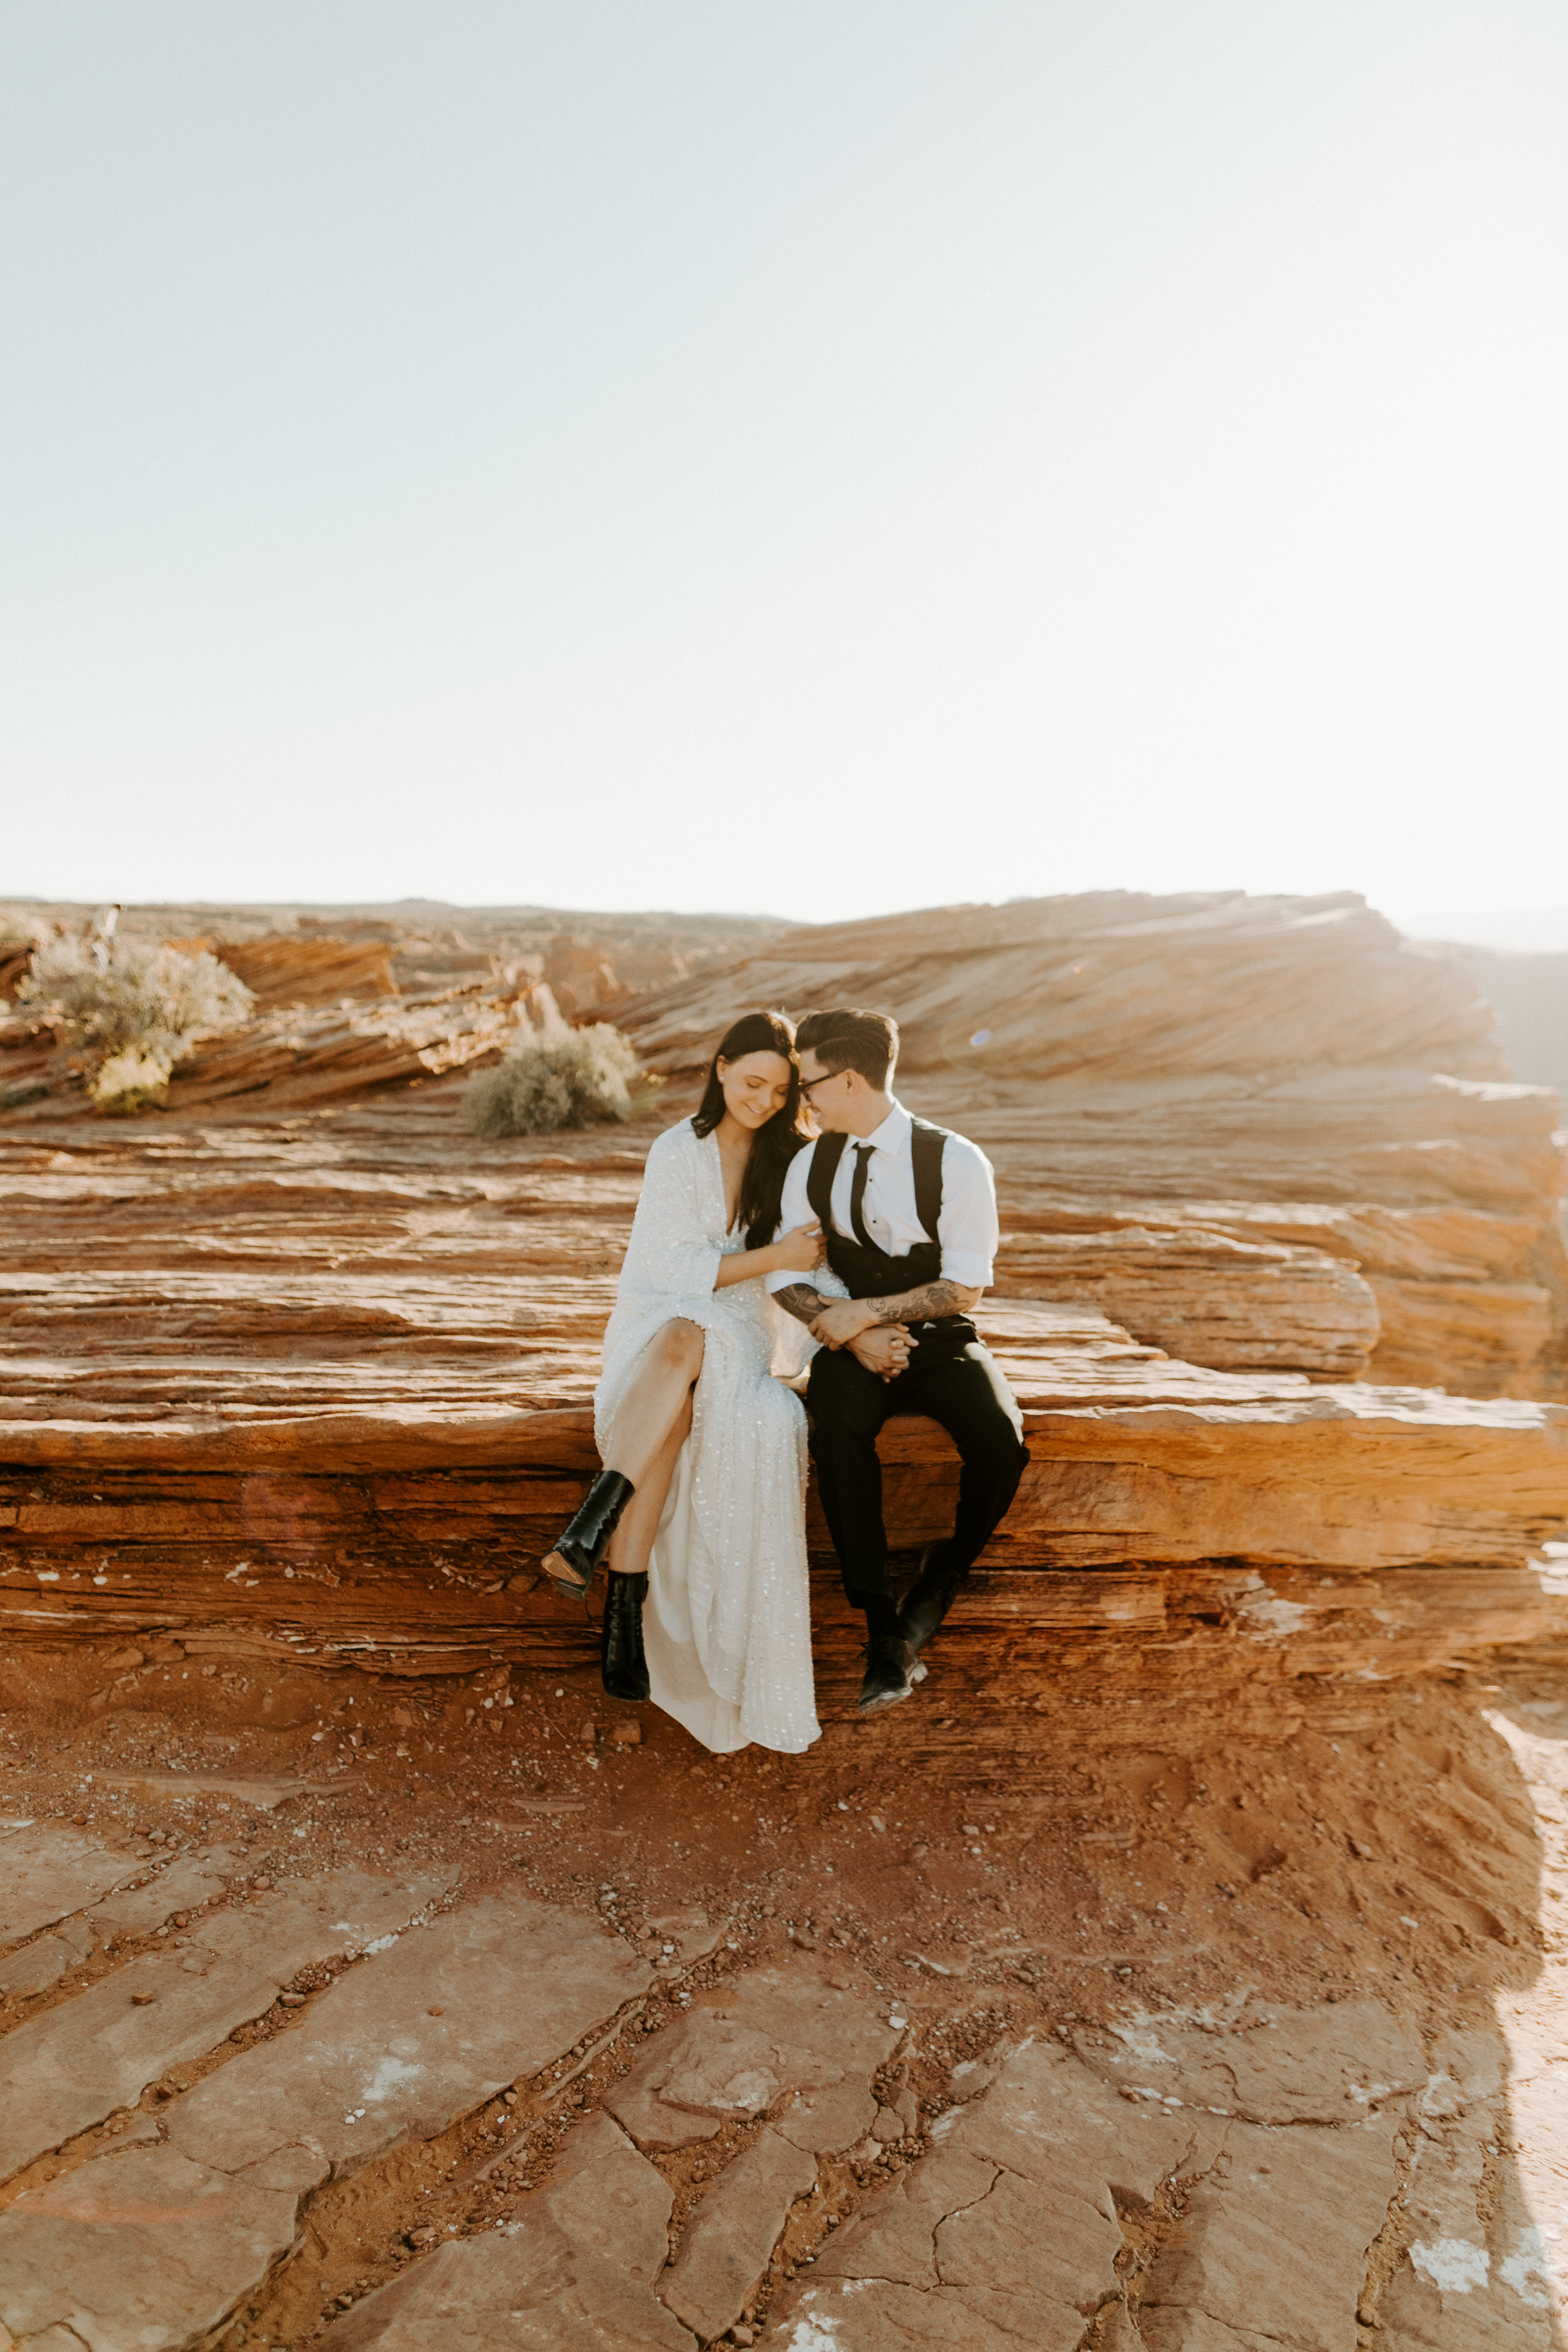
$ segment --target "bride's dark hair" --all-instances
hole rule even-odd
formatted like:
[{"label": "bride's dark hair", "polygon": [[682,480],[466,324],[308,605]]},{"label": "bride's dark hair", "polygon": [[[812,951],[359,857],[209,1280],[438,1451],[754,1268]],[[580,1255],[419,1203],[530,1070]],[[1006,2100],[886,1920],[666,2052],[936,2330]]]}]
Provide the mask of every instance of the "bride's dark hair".
[{"label": "bride's dark hair", "polygon": [[717,1065],[721,1059],[730,1063],[755,1052],[775,1052],[789,1064],[788,1095],[778,1111],[754,1135],[742,1185],[737,1221],[745,1230],[748,1249],[762,1248],[772,1242],[779,1218],[784,1176],[790,1161],[809,1138],[805,1130],[793,1024],[780,1013],[769,1011],[743,1014],[727,1029],[710,1063],[701,1101],[691,1123],[700,1138],[711,1134],[723,1118],[726,1106]]}]

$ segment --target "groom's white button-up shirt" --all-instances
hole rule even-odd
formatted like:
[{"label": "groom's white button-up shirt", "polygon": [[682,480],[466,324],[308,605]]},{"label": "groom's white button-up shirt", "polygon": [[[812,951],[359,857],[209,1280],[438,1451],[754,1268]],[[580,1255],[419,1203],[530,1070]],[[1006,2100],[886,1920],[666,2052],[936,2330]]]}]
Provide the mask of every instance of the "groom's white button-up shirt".
[{"label": "groom's white button-up shirt", "polygon": [[[916,1212],[910,1114],[895,1101],[892,1111],[868,1139],[847,1138],[831,1193],[832,1223],[841,1236],[851,1239],[850,1200],[858,1141],[872,1145],[862,1212],[870,1240],[890,1255],[901,1256],[928,1238]],[[960,1136],[948,1134],[942,1150],[942,1202],[938,1224],[942,1276],[971,1288],[989,1286],[999,1234],[992,1165],[975,1145]],[[785,1174],[778,1235],[813,1221],[807,1186],[816,1144],[798,1151]],[[786,1270],[765,1276],[766,1289],[773,1294],[809,1278]]]}]

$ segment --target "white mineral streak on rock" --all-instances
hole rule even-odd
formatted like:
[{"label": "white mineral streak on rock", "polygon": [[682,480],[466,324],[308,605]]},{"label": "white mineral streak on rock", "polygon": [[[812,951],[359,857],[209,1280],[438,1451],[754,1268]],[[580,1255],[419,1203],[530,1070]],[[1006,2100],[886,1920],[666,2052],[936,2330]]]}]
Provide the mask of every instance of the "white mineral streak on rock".
[{"label": "white mineral streak on rock", "polygon": [[1554,2287],[1560,2295],[1565,2274],[1558,2242],[1563,2233],[1557,2228],[1532,2227],[1518,2233],[1514,2251],[1500,2263],[1500,2275],[1520,2298],[1533,2308],[1542,2310],[1552,2307]]},{"label": "white mineral streak on rock", "polygon": [[[174,1954],[135,1958],[62,2006],[20,2025],[0,2043],[0,2179],[139,2096],[174,2064],[206,2056],[234,2028],[263,2013],[301,1968],[341,1956],[346,1948],[342,1932],[322,1925],[318,1889],[258,1897],[238,1916],[222,1912],[191,1922],[190,1940],[212,1963],[200,1977],[185,1972]],[[402,1917],[455,1875],[443,1872],[402,1885],[350,1873],[331,1882],[334,1908],[347,1893],[361,1923]]]},{"label": "white mineral streak on rock", "polygon": [[1484,2248],[1459,2238],[1446,2238],[1431,2242],[1414,2242],[1409,2248],[1410,2260],[1417,2273],[1446,2292],[1465,2294],[1486,2284],[1489,2270],[1489,2257]]},{"label": "white mineral streak on rock", "polygon": [[1079,2054],[1090,2068],[1133,2085],[1150,2066],[1169,2066],[1173,2079],[1159,2084],[1157,2095],[1179,2097],[1184,2104],[1262,2123],[1341,2122],[1394,2094],[1424,2087],[1428,2071],[1419,2045],[1401,2023],[1377,2003],[1345,2003],[1334,2009],[1299,2011],[1257,2002],[1246,2011],[1245,2026],[1216,2035],[1202,2013],[1172,2010],[1155,2019],[1142,2011],[1111,2028],[1121,2047],[1102,2051],[1082,2032],[1077,2039]]},{"label": "white mineral streak on rock", "polygon": [[[430,2137],[508,2083],[552,2062],[649,1983],[648,1972],[617,1937],[521,1897],[491,1896],[445,1915],[416,1943],[401,1941],[331,1984],[294,2031],[236,2054],[162,2108],[163,2145],[99,2155],[0,2211],[0,2318],[26,2346],[50,2327],[73,2327],[84,2343],[172,2352],[216,2327],[295,2241],[300,2200],[332,2170],[349,2171],[410,2134]],[[38,2083],[25,2111],[5,2113],[3,2126],[18,2147],[38,2140],[37,2111],[71,2103],[73,2060],[89,2088],[89,2112],[107,2112],[122,2026],[90,2045],[81,2036],[107,2000],[118,2015],[143,1963],[136,1963],[40,2021],[28,2051]],[[313,1888],[275,1918],[257,1906],[226,1923],[255,1950],[249,1975],[282,1953],[295,1968],[321,1950],[321,1909],[346,1908],[357,1922],[379,1925],[365,1881]],[[233,2002],[214,2011],[212,1987],[185,1980],[187,2010],[174,2014],[172,1984],[148,2010],[130,2010],[137,2035],[161,2037],[153,2073],[165,2071],[170,2030],[180,2032],[174,2056],[219,2052]],[[140,2086],[150,2062],[138,2042],[120,2059]],[[429,1881],[401,1890],[402,1916],[435,1891]],[[30,2032],[24,2026],[3,2045],[8,2060]],[[195,2000],[207,2002],[197,2027],[187,2011]]]}]

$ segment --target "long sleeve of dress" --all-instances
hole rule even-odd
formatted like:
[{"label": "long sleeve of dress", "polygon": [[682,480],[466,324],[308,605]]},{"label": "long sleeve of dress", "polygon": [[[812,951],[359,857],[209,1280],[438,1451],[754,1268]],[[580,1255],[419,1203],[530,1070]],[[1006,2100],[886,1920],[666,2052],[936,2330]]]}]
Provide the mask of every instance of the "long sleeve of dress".
[{"label": "long sleeve of dress", "polygon": [[696,1177],[696,1160],[689,1130],[682,1127],[667,1133],[651,1148],[621,1276],[622,1290],[645,1296],[664,1296],[673,1299],[711,1297],[724,1251],[703,1218]]}]

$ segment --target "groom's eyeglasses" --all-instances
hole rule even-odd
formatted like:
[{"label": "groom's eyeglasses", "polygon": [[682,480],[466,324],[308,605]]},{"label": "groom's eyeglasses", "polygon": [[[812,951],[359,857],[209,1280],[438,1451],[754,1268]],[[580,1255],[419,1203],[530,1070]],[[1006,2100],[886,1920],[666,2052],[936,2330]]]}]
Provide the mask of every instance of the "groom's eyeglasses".
[{"label": "groom's eyeglasses", "polygon": [[816,1089],[837,1077],[842,1076],[843,1072],[825,1073],[817,1080],[807,1082],[801,1080],[798,1090],[802,1098],[809,1103]]}]

